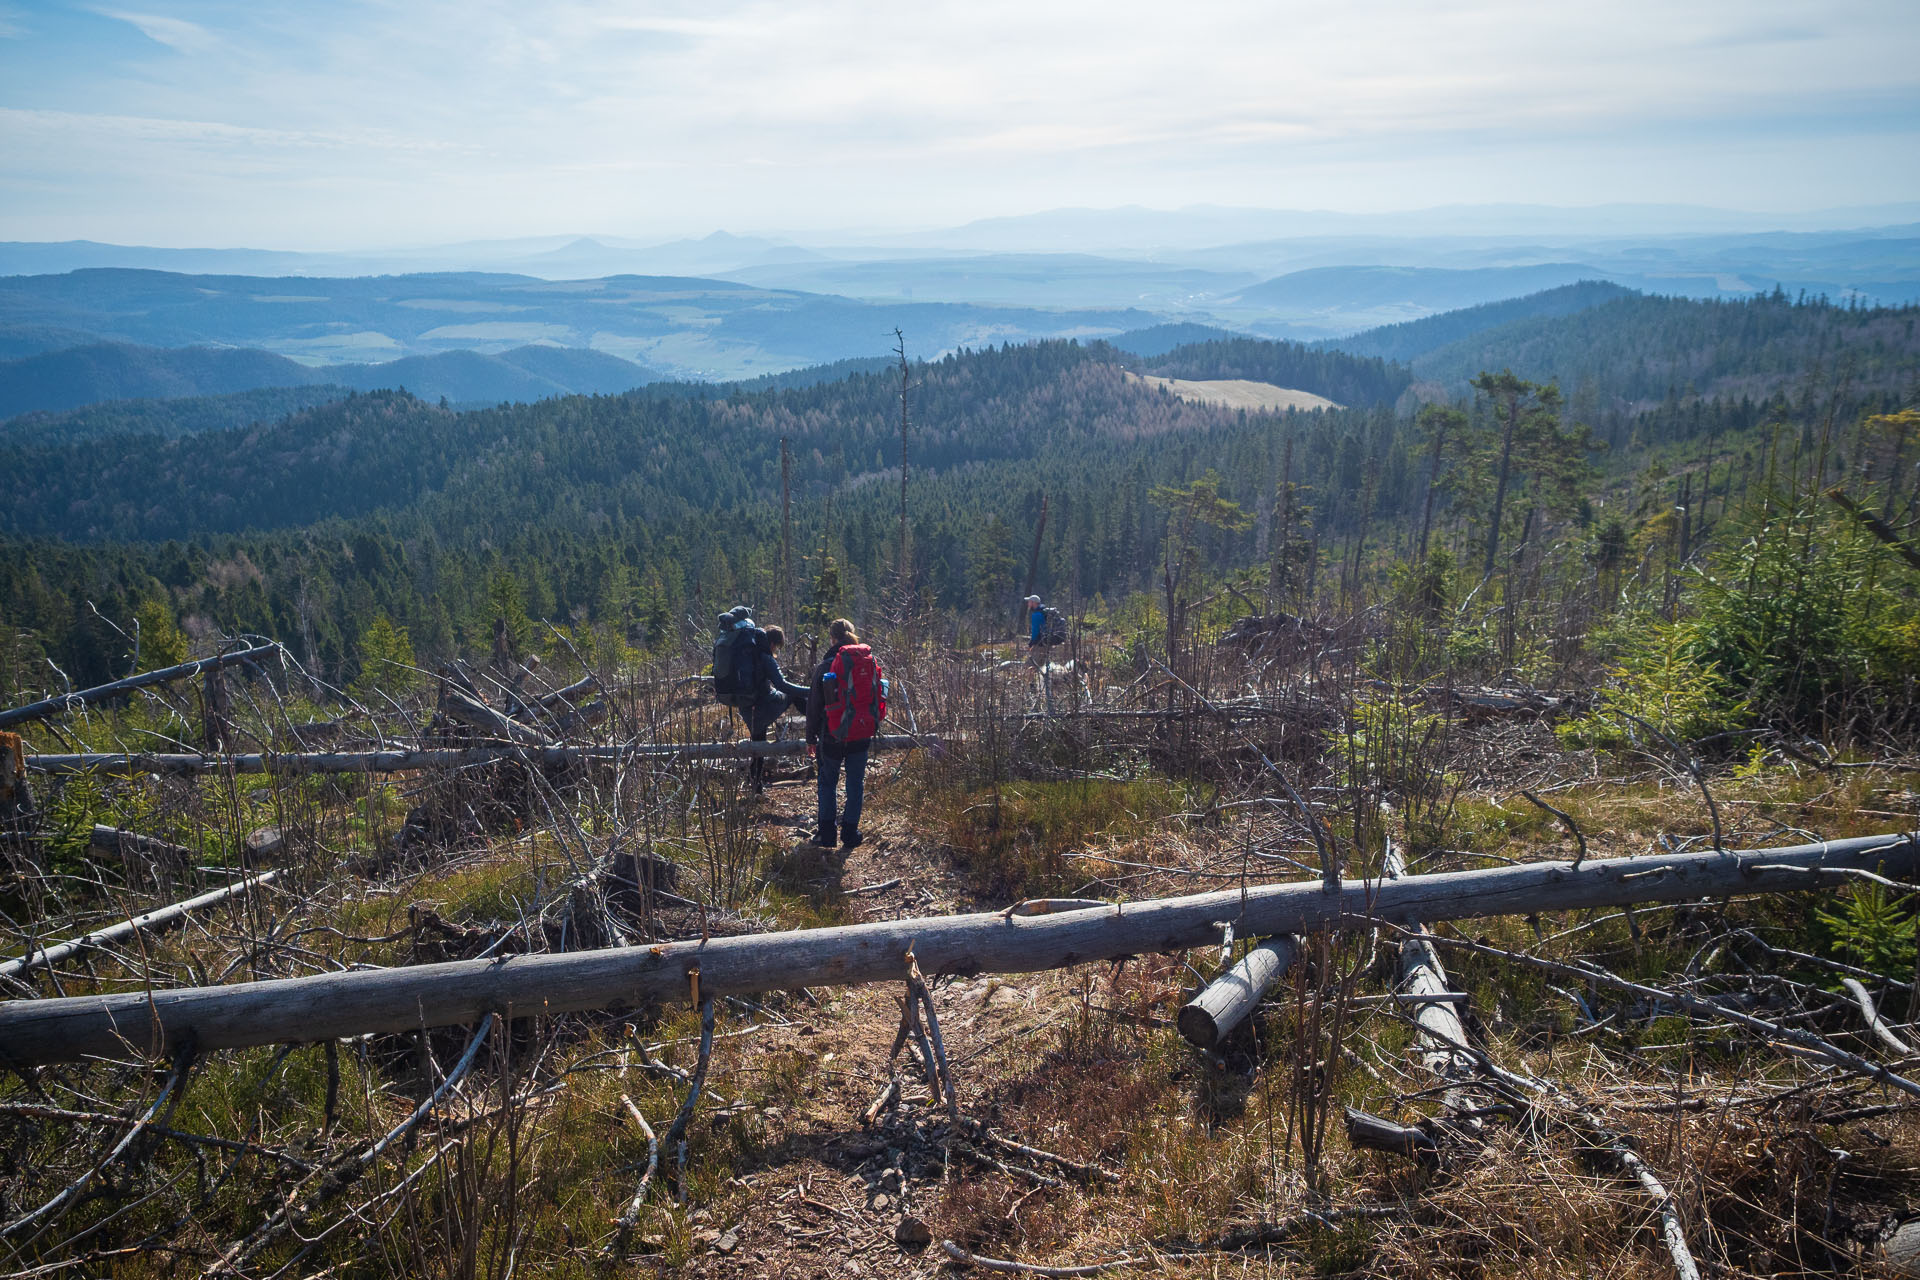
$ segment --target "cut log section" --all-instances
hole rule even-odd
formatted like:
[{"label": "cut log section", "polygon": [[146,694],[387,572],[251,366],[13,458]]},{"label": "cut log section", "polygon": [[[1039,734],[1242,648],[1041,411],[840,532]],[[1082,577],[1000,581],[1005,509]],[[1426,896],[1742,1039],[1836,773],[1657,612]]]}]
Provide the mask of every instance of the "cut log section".
[{"label": "cut log section", "polygon": [[138,860],[146,863],[178,867],[190,865],[198,856],[191,849],[156,838],[96,823],[91,829],[89,847],[95,851],[114,854],[126,863]]},{"label": "cut log section", "polygon": [[45,719],[154,685],[187,678],[236,664],[261,660],[280,651],[280,645],[270,643],[137,675],[103,685],[49,698],[0,712],[0,729],[16,724]]},{"label": "cut log section", "polygon": [[1278,937],[1261,942],[1181,1009],[1176,1020],[1180,1034],[1199,1049],[1213,1051],[1254,1010],[1269,990],[1298,959],[1301,948],[1296,938]]},{"label": "cut log section", "polygon": [[[269,871],[180,902],[147,912],[122,922],[36,951],[0,964],[0,978],[12,978],[36,968],[56,965],[86,949],[113,944],[138,932],[166,927],[194,912],[245,894],[256,887],[270,883],[279,875],[279,871]],[[0,1010],[30,1006],[39,1002],[26,1001],[0,1004]]]},{"label": "cut log section", "polygon": [[1273,936],[1363,925],[1531,913],[1807,889],[1851,882],[1850,868],[1907,877],[1920,867],[1920,835],[1898,834],[1754,851],[1689,853],[1591,861],[1576,869],[1561,861],[1371,881],[1348,880],[1332,893],[1315,880],[1023,917],[992,913],[915,919],[574,953],[530,955],[229,985],[0,1003],[0,1061],[15,1067],[101,1055],[169,1052],[188,1042],[207,1050],[474,1023],[490,1011],[521,1017],[689,1000],[697,972],[699,994],[717,996],[906,979],[914,957],[929,976],[1040,971],[1146,953],[1173,952],[1218,941],[1218,921],[1232,918],[1247,935]]},{"label": "cut log section", "polygon": [[[309,774],[391,773],[430,769],[455,769],[518,760],[549,767],[580,763],[616,765],[639,759],[705,760],[802,755],[807,745],[798,738],[771,742],[731,742],[610,746],[483,747],[323,753],[251,753],[228,755],[138,753],[43,754],[26,756],[28,770],[49,774],[100,772],[175,774],[236,773]],[[938,748],[941,740],[930,736],[886,735],[870,739],[873,750],[905,750],[923,746]]]}]

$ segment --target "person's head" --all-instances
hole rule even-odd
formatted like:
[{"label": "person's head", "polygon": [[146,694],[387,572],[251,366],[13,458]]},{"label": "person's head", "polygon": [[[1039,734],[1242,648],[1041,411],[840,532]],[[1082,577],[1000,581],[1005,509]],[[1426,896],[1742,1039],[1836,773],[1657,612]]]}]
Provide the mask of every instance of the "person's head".
[{"label": "person's head", "polygon": [[1030,611],[1041,608],[1042,603],[1041,598],[1037,595],[1028,595],[1025,599],[1026,606]]},{"label": "person's head", "polygon": [[777,625],[773,625],[765,628],[765,634],[768,646],[771,651],[778,651],[783,645],[786,637],[783,628]]},{"label": "person's head", "polygon": [[859,643],[859,638],[850,621],[843,619],[836,619],[831,622],[829,629],[829,636],[832,644],[837,645],[855,644]]}]

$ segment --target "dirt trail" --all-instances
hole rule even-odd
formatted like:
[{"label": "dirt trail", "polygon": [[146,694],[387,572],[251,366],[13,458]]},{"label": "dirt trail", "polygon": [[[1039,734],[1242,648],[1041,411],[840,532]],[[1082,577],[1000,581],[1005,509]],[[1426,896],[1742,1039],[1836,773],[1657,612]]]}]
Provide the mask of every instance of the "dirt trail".
[{"label": "dirt trail", "polygon": [[[810,1063],[789,1103],[764,1111],[765,1141],[758,1159],[737,1172],[732,1194],[712,1209],[694,1211],[694,1268],[698,1275],[771,1277],[928,1276],[945,1263],[936,1246],[919,1242],[909,1221],[927,1224],[937,1241],[941,1226],[940,1203],[952,1178],[979,1177],[980,1170],[960,1162],[944,1168],[940,1150],[899,1125],[864,1128],[860,1117],[889,1080],[887,1058],[901,1014],[901,992],[886,986],[816,992],[820,1004],[810,1013],[791,1013],[794,1023],[752,1037],[734,1071],[796,1053]],[[853,851],[815,849],[810,843],[815,793],[810,777],[775,781],[762,798],[763,829],[788,852],[784,880],[793,887],[830,882],[847,896],[839,900],[849,922],[973,910],[967,891],[938,849],[913,833],[905,816],[889,803],[890,770],[876,766],[869,774],[865,843]],[[1071,973],[1033,975],[1015,984],[993,978],[936,984],[934,997],[964,1112],[988,1117],[998,1079],[983,1059],[1043,1040],[1052,1010],[1071,1000],[1079,980]],[[904,1098],[923,1117],[933,1108],[928,1088],[911,1067],[905,1074]],[[897,886],[863,895],[851,891],[896,880]],[[716,1060],[715,1082],[724,1093],[726,1072]]]}]

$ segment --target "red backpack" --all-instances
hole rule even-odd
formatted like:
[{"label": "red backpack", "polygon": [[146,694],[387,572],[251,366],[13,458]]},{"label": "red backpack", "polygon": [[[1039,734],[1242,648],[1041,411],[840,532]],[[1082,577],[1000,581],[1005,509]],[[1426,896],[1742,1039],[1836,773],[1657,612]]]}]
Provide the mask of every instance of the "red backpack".
[{"label": "red backpack", "polygon": [[829,686],[826,692],[825,717],[829,735],[835,741],[843,744],[862,742],[874,737],[887,711],[880,667],[867,644],[848,644],[840,647],[828,668]]}]

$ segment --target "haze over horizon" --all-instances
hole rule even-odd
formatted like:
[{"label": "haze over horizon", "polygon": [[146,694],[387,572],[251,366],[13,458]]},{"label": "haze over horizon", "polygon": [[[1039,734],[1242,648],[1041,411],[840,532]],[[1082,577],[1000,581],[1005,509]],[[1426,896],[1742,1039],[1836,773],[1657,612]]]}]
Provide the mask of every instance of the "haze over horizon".
[{"label": "haze over horizon", "polygon": [[1325,11],[1304,5],[1226,5],[1169,17],[1157,8],[942,4],[913,15],[849,2],[794,8],[759,2],[644,7],[569,2],[532,13],[504,4],[337,5],[322,9],[203,1],[157,6],[0,3],[0,239],[350,251],[573,232],[658,241],[713,232],[884,237],[1049,209],[1327,209],[1365,214],[1487,204],[1561,206],[1668,205],[1794,213],[1920,201],[1920,175],[1896,157],[1920,152],[1919,10],[1863,0],[1808,12],[1783,3],[1547,10],[1495,0],[1442,12],[1396,0]]}]

